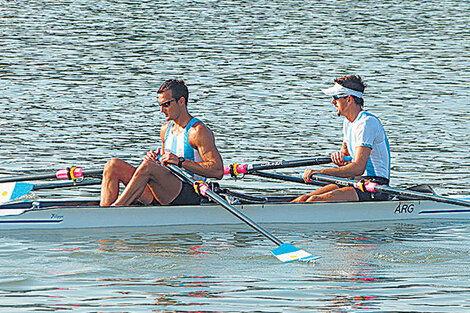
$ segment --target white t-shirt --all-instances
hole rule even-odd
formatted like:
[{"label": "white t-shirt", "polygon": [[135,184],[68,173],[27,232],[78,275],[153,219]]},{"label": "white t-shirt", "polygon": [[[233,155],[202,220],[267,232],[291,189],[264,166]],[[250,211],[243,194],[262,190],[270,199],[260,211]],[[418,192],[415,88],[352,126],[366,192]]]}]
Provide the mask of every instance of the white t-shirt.
[{"label": "white t-shirt", "polygon": [[389,142],[384,129],[380,121],[375,115],[365,111],[361,111],[354,121],[352,122],[345,118],[343,124],[343,131],[344,141],[350,154],[354,158],[355,149],[360,146],[368,147],[372,149],[363,176],[376,176],[390,179],[390,170],[391,156]]}]

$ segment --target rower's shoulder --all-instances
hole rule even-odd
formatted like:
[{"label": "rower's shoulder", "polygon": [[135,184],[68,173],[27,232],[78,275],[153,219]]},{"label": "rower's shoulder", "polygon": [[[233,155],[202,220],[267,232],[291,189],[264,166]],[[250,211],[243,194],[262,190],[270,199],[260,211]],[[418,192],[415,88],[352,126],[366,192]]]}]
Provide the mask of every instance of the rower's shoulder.
[{"label": "rower's shoulder", "polygon": [[211,131],[208,126],[204,123],[202,121],[198,120],[192,127],[191,130],[196,133],[203,133],[209,131],[207,132],[211,132]]},{"label": "rower's shoulder", "polygon": [[364,110],[362,111],[363,113],[365,118],[372,118],[379,119],[379,118],[376,114],[369,111]]},{"label": "rower's shoulder", "polygon": [[198,141],[204,138],[210,139],[214,140],[214,134],[206,124],[199,120],[191,127],[189,134],[190,139]]},{"label": "rower's shoulder", "polygon": [[194,117],[193,119],[194,123],[191,127],[191,130],[198,130],[205,129],[203,128],[209,129],[207,125],[202,121],[199,119]]},{"label": "rower's shoulder", "polygon": [[377,123],[381,124],[381,122],[377,115],[374,114],[370,112],[366,111],[361,111],[363,112],[361,116],[362,117],[361,119],[368,123]]}]

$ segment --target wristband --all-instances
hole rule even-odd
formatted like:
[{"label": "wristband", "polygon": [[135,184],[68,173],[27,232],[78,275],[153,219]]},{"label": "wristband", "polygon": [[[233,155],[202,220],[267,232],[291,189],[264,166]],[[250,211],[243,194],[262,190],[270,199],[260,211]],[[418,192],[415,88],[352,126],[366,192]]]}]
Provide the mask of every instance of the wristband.
[{"label": "wristband", "polygon": [[178,164],[176,165],[180,168],[182,168],[182,165],[185,160],[185,158],[183,157],[179,157],[178,160]]}]

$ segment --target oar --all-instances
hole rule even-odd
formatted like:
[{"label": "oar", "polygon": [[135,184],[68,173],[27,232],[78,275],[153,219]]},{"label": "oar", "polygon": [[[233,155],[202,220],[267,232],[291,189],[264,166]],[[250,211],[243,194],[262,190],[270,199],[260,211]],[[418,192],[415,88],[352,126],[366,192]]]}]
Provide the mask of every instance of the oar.
[{"label": "oar", "polygon": [[102,168],[90,169],[84,169],[80,167],[72,167],[63,169],[56,171],[52,173],[45,173],[28,175],[0,177],[0,183],[13,182],[29,181],[51,179],[55,178],[60,179],[69,179],[74,180],[81,177],[90,176],[101,174],[103,170]]},{"label": "oar", "polygon": [[32,191],[35,190],[52,189],[79,186],[93,185],[97,185],[101,183],[100,178],[95,180],[72,181],[53,183],[31,184],[30,183],[18,182],[0,183],[0,204],[15,200],[28,194]]},{"label": "oar", "polygon": [[313,180],[307,183],[301,178],[292,176],[284,175],[280,174],[272,173],[257,171],[251,171],[250,174],[262,177],[267,178],[285,181],[306,184],[314,185],[319,186],[324,186],[329,184],[327,183]]},{"label": "oar", "polygon": [[327,182],[342,186],[348,186],[366,190],[370,192],[382,192],[399,196],[403,196],[412,198],[416,199],[427,200],[457,205],[470,207],[470,201],[456,199],[440,196],[433,194],[428,194],[411,190],[406,190],[392,187],[384,185],[380,185],[374,182],[365,181],[363,182],[359,181],[355,181],[347,179],[318,174],[312,174],[310,177],[315,180]]},{"label": "oar", "polygon": [[318,158],[313,158],[285,161],[284,160],[250,164],[239,164],[237,163],[225,166],[224,167],[224,175],[229,175],[236,176],[240,174],[245,174],[255,170],[259,170],[276,169],[298,167],[314,165],[325,164],[332,162],[330,157],[316,157]]},{"label": "oar", "polygon": [[170,170],[182,180],[188,182],[194,186],[198,186],[200,194],[209,198],[223,207],[238,218],[270,240],[280,247],[271,250],[271,253],[283,262],[288,262],[297,260],[310,262],[320,257],[311,254],[289,243],[284,243],[273,235],[268,232],[234,207],[214,192],[204,183],[195,181],[193,177],[186,172],[174,165],[167,165]]},{"label": "oar", "polygon": [[18,183],[14,182],[10,182],[8,183],[1,183],[0,186],[0,204],[12,201],[28,194],[31,192],[34,186],[33,184],[25,183],[18,182]]},{"label": "oar", "polygon": [[[283,160],[251,164],[239,164],[237,163],[225,166],[224,167],[224,175],[237,176],[241,174],[252,173],[253,171],[273,169],[280,169],[287,168],[308,166],[326,164],[333,162],[330,157],[315,157],[317,158],[312,158],[293,160],[287,161]],[[352,157],[348,156],[344,156],[344,161],[351,161]]]}]

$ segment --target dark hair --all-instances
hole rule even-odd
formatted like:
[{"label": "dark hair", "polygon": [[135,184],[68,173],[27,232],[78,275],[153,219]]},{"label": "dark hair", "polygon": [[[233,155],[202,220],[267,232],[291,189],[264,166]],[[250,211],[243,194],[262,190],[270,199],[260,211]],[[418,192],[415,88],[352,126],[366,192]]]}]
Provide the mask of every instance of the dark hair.
[{"label": "dark hair", "polygon": [[[359,75],[347,75],[349,76],[345,76],[335,79],[334,82],[340,84],[340,85],[349,89],[355,90],[361,92],[362,94],[367,86],[367,85]],[[363,107],[364,103],[364,102],[363,98],[358,98],[360,97],[353,96],[355,103]]]},{"label": "dark hair", "polygon": [[164,92],[167,90],[171,90],[172,94],[172,97],[176,98],[178,100],[182,97],[186,98],[185,99],[185,103],[187,106],[189,94],[188,89],[183,79],[170,79],[166,81],[160,86],[160,87],[157,93],[159,94]]}]

